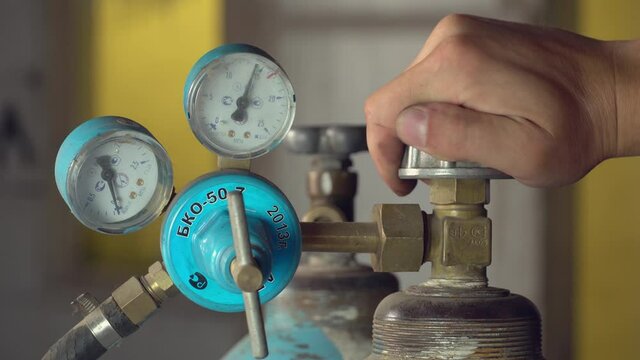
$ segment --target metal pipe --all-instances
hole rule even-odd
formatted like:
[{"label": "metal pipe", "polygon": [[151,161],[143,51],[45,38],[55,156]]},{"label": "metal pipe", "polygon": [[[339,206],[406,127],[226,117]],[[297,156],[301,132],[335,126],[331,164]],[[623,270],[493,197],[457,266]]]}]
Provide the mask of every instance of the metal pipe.
[{"label": "metal pipe", "polygon": [[378,231],[378,227],[376,223],[321,223],[319,222],[309,223],[301,222],[301,228],[303,236],[302,251],[330,252],[363,253],[376,253],[377,251],[380,237]]},{"label": "metal pipe", "polygon": [[257,291],[262,284],[263,279],[261,271],[256,265],[251,252],[244,203],[241,193],[236,190],[228,194],[228,206],[233,238],[234,248],[236,252],[236,258],[232,264],[231,269],[232,275],[238,286],[242,291],[245,307],[245,311],[253,355],[253,356],[260,359],[265,358],[268,354],[267,343],[259,298]]},{"label": "metal pipe", "polygon": [[256,291],[262,286],[263,280],[262,272],[257,266],[251,253],[244,203],[242,196],[239,192],[232,192],[229,196],[228,201],[229,213],[236,257],[231,265],[231,272],[235,282],[241,290],[249,292]]},{"label": "metal pipe", "polygon": [[250,337],[252,352],[254,357],[260,359],[267,357],[268,353],[268,350],[264,325],[259,297],[257,291],[251,292],[243,292],[243,298],[245,306],[248,330]]}]

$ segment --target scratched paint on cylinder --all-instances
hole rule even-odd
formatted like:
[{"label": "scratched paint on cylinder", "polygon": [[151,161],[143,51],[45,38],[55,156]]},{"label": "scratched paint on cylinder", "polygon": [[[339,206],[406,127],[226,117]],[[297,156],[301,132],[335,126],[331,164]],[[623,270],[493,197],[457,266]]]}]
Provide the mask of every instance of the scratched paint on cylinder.
[{"label": "scratched paint on cylinder", "polygon": [[[288,312],[276,311],[266,313],[266,332],[269,351],[268,359],[279,360],[343,360],[341,353],[321,328],[317,326],[302,312]],[[254,359],[252,355],[249,337],[245,337],[232,348],[222,360],[249,360]]]}]

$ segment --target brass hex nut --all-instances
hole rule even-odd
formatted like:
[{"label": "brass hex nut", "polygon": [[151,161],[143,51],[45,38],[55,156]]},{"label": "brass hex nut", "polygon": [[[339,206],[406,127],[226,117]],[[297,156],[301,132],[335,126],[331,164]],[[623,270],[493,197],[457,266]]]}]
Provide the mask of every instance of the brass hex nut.
[{"label": "brass hex nut", "polygon": [[423,263],[425,239],[423,214],[418,204],[378,204],[373,207],[373,218],[378,227],[379,241],[377,252],[371,255],[371,262],[374,270],[384,272],[413,271],[418,271]]},{"label": "brass hex nut", "polygon": [[172,296],[178,293],[178,291],[169,275],[164,268],[161,262],[157,261],[150,266],[147,273],[144,278],[149,288],[159,301],[163,301]]},{"label": "brass hex nut", "polygon": [[460,204],[489,204],[489,181],[486,179],[430,179],[430,202],[437,205]]},{"label": "brass hex nut", "polygon": [[132,277],[119,287],[111,294],[117,304],[125,314],[134,324],[139,325],[145,320],[157,309],[157,305],[152,297],[145,289],[141,282],[137,278]]}]

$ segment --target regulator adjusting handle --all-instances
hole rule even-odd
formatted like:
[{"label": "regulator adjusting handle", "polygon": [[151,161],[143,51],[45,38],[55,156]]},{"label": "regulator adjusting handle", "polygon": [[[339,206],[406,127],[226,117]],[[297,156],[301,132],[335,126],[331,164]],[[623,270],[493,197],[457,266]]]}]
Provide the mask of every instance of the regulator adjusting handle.
[{"label": "regulator adjusting handle", "polygon": [[265,358],[268,354],[268,350],[260,302],[258,292],[263,282],[262,272],[252,257],[250,244],[244,203],[242,195],[239,191],[229,192],[228,203],[229,215],[233,237],[233,241],[236,257],[231,264],[231,272],[235,282],[242,291],[243,298],[253,356],[259,359]]}]

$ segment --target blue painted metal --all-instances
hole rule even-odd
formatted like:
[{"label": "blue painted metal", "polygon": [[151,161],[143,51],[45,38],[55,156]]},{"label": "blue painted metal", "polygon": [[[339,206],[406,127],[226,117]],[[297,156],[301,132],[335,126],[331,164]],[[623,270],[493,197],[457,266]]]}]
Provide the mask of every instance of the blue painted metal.
[{"label": "blue painted metal", "polygon": [[188,102],[189,92],[194,81],[200,72],[210,63],[223,56],[238,53],[247,53],[260,55],[268,59],[277,64],[277,62],[271,56],[261,49],[251,45],[245,44],[226,44],[209,51],[205,54],[194,64],[189,73],[186,80],[183,93],[183,105],[185,114],[189,120],[190,119],[190,115],[188,111]]},{"label": "blue painted metal", "polygon": [[301,251],[301,233],[298,219],[293,207],[279,189],[267,180],[247,171],[237,170],[227,170],[208,174],[194,181],[175,199],[163,222],[161,238],[161,249],[166,269],[177,287],[184,295],[197,304],[215,311],[236,312],[244,310],[242,295],[232,278],[229,268],[230,263],[235,257],[226,201],[228,192],[241,190],[244,200],[253,255],[265,275],[264,287],[258,291],[261,303],[267,302],[279,294],[290,281],[299,263]]},{"label": "blue painted metal", "polygon": [[[322,360],[340,360],[344,358],[339,350],[331,340],[303,311],[267,311],[265,323],[269,353],[268,360],[275,360],[305,359]],[[223,360],[253,360],[250,337],[246,336],[223,356]]]},{"label": "blue painted metal", "polygon": [[75,210],[71,207],[68,195],[68,180],[69,170],[71,166],[84,147],[103,136],[107,136],[117,131],[133,131],[146,134],[152,138],[154,137],[146,128],[134,121],[126,118],[115,116],[103,116],[90,119],[77,127],[66,137],[59,149],[55,163],[55,179],[58,190],[66,203],[75,215]]}]

